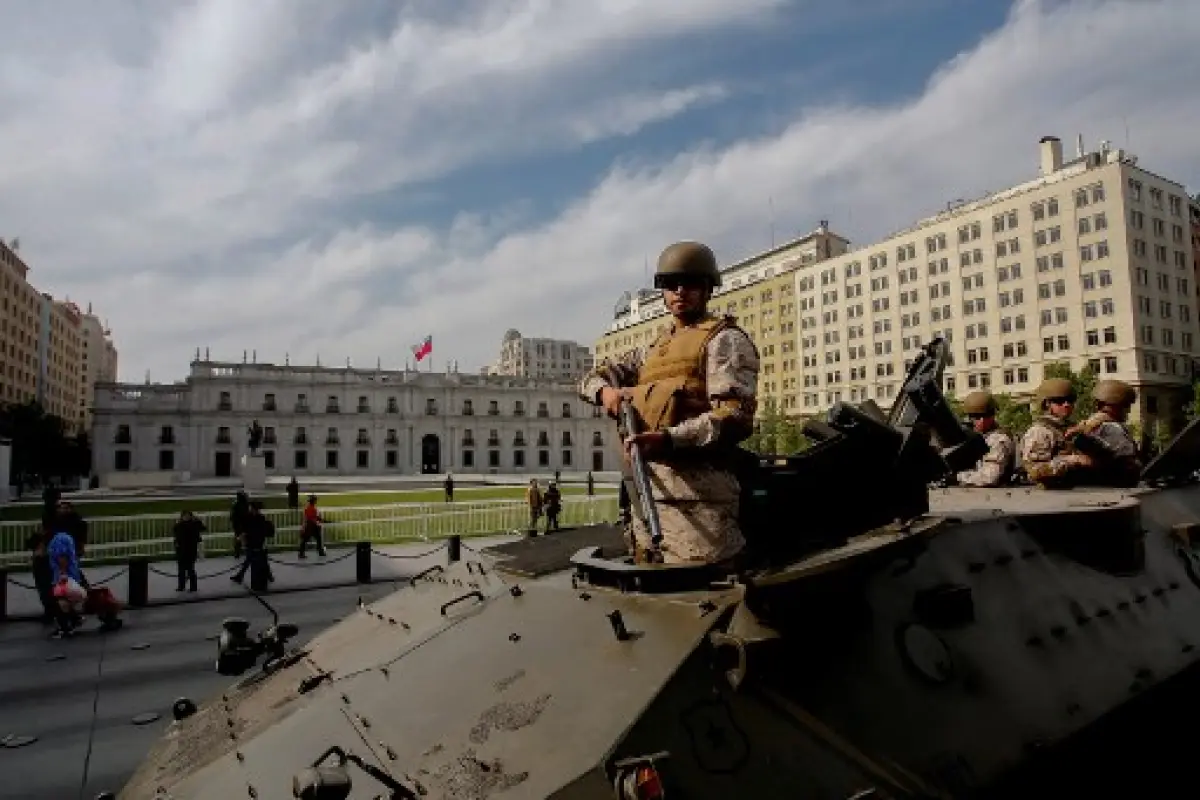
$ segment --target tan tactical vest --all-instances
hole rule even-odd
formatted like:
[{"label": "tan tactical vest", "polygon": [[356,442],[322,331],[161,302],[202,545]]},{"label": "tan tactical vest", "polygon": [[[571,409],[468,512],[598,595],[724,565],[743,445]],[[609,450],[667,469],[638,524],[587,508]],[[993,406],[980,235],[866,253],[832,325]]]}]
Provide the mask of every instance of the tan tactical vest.
[{"label": "tan tactical vest", "polygon": [[707,412],[712,408],[707,393],[707,345],[718,332],[735,326],[734,318],[728,316],[718,317],[710,315],[693,325],[684,327],[676,323],[674,329],[659,337],[650,347],[639,371],[639,384],[633,388],[633,404],[645,431],[659,431]]}]

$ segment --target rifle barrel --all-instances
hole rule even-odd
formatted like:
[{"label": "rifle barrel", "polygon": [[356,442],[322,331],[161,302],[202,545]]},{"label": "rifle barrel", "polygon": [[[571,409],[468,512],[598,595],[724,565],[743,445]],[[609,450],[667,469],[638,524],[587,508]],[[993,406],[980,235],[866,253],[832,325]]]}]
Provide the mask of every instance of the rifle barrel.
[{"label": "rifle barrel", "polygon": [[[646,521],[651,534],[651,542],[655,547],[662,541],[661,527],[653,497],[646,464],[639,447],[635,445],[630,448],[634,481]],[[635,416],[628,400],[622,400],[621,415],[628,436],[637,432]]]}]

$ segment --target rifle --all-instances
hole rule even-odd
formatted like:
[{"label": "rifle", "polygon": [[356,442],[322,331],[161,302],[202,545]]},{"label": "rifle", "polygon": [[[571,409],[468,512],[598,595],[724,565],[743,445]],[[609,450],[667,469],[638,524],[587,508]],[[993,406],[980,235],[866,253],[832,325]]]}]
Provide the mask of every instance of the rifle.
[{"label": "rifle", "polygon": [[[646,463],[638,446],[634,446],[630,448],[634,482],[640,502],[643,514],[651,534],[651,544],[656,550],[662,541],[661,526],[652,494]],[[627,398],[622,398],[620,406],[620,420],[627,436],[632,435],[637,432],[636,416],[631,401]]]}]

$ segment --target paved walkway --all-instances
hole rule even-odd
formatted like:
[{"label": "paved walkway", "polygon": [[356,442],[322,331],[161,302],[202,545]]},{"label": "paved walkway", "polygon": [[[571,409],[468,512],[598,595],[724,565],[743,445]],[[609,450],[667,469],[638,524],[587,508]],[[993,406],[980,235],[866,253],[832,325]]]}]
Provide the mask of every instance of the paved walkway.
[{"label": "paved walkway", "polygon": [[[275,552],[270,557],[275,580],[270,591],[274,593],[353,585],[357,582],[355,549],[330,548],[324,558],[310,550],[307,560],[298,560],[295,552]],[[169,561],[151,562],[148,586],[148,605],[165,605],[244,596],[248,589],[229,580],[240,563],[229,557],[201,558],[196,569],[199,579],[197,592],[176,592],[175,564]],[[400,580],[411,576],[435,564],[445,563],[447,558],[444,540],[398,545],[379,545],[372,549],[371,572],[373,582]],[[8,619],[28,619],[40,617],[42,610],[34,589],[34,581],[29,573],[13,572],[8,574],[7,607]],[[128,566],[91,566],[86,573],[90,583],[107,585],[123,603],[128,599]],[[479,550],[493,545],[519,540],[521,536],[501,535],[497,536],[463,538],[463,547]]]},{"label": "paved walkway", "polygon": [[[214,669],[215,641],[224,617],[243,617],[250,623],[252,635],[270,624],[270,614],[247,595],[234,599],[126,611],[124,628],[112,634],[94,633],[95,623],[89,620],[81,633],[66,642],[48,639],[50,628],[30,623],[0,625],[0,743],[0,800],[89,800],[102,791],[119,792],[148,751],[170,727],[174,699],[184,696],[199,704],[212,699],[238,679],[219,675]],[[338,619],[353,613],[359,596],[370,602],[392,591],[388,583],[282,594],[270,597],[282,620],[300,628],[294,644],[300,646]],[[283,789],[273,793],[260,791],[264,799],[291,795]]]}]

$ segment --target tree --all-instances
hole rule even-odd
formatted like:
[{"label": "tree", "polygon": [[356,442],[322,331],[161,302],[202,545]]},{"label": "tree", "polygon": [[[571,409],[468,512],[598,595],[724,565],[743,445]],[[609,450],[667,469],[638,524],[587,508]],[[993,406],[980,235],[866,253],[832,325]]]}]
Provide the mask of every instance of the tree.
[{"label": "tree", "polygon": [[773,398],[766,398],[763,403],[762,412],[755,423],[753,434],[741,444],[743,448],[760,455],[770,455],[787,456],[800,452],[807,448],[808,443],[802,432],[803,418],[788,416],[779,410]]},{"label": "tree", "polygon": [[44,483],[52,477],[70,477],[85,474],[90,470],[90,445],[86,433],[68,438],[65,421],[55,415],[47,414],[39,402],[32,401],[25,403],[0,406],[0,434],[10,439],[12,443],[11,481],[28,483],[37,479]]},{"label": "tree", "polygon": [[999,394],[995,396],[997,404],[997,421],[1000,427],[1017,439],[1023,436],[1032,423],[1033,415],[1030,402],[1016,399],[1007,394]]},{"label": "tree", "polygon": [[1056,362],[1046,366],[1044,372],[1044,378],[1064,378],[1070,381],[1076,395],[1076,401],[1074,411],[1075,419],[1084,420],[1095,412],[1095,404],[1092,394],[1097,382],[1097,373],[1090,365],[1075,373],[1067,362]]}]

